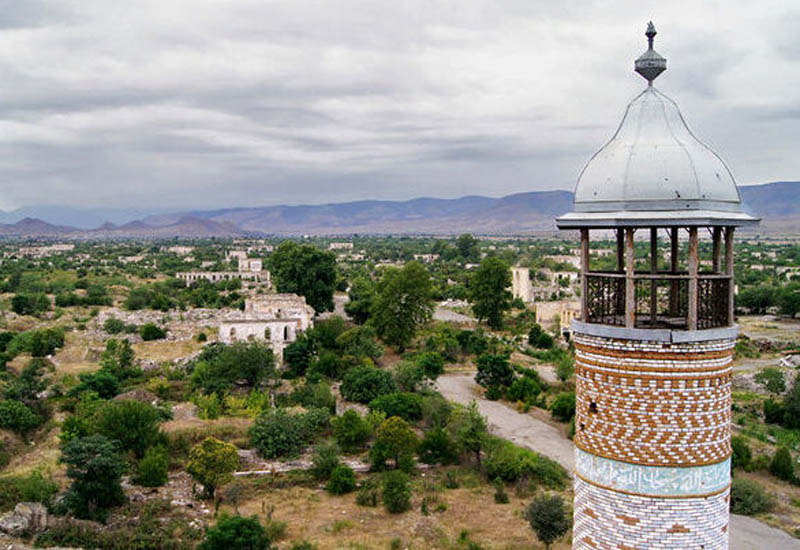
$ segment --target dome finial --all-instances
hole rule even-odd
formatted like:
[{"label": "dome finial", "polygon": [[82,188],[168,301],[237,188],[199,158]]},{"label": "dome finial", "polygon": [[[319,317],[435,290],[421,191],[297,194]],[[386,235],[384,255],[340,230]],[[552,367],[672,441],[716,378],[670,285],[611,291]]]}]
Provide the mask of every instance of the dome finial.
[{"label": "dome finial", "polygon": [[653,81],[666,69],[666,59],[657,53],[653,48],[654,38],[657,33],[654,24],[650,20],[645,34],[648,39],[648,50],[635,61],[635,71],[648,80],[648,85],[651,86]]}]

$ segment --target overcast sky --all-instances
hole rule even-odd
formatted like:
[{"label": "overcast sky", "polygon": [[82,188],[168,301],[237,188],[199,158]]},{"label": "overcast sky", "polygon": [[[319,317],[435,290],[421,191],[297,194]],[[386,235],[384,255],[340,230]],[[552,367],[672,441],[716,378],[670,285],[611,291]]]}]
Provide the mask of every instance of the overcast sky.
[{"label": "overcast sky", "polygon": [[427,196],[500,195],[531,190],[570,189],[588,157],[612,135],[628,103],[647,83],[632,71],[633,60],[646,49],[645,24],[652,18],[657,28],[656,49],[668,59],[668,70],[656,82],[660,90],[676,99],[694,132],[722,155],[742,185],[800,177],[800,3],[794,1],[659,1],[419,0],[236,0],[0,0],[0,209],[45,204],[84,206],[203,208]]}]

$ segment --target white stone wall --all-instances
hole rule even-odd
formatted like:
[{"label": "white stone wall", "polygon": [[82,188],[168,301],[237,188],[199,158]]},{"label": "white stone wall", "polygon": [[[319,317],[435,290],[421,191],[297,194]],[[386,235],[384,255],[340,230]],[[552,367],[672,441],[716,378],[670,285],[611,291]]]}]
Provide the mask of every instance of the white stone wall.
[{"label": "white stone wall", "polygon": [[641,496],[617,492],[594,485],[577,478],[575,484],[573,550],[728,550],[728,511],[729,489],[707,497],[671,499]]},{"label": "white stone wall", "polygon": [[511,268],[512,278],[512,297],[521,299],[523,302],[528,303],[533,301],[533,292],[532,285],[530,281],[530,268],[516,266]]}]

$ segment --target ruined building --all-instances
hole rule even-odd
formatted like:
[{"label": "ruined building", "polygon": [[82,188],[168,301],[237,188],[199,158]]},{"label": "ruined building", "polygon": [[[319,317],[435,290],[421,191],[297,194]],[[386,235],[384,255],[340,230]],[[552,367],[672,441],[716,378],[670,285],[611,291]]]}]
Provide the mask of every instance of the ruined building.
[{"label": "ruined building", "polygon": [[278,358],[282,358],[283,351],[288,344],[296,340],[298,334],[313,326],[314,309],[307,304],[304,297],[293,294],[273,294],[251,299],[246,299],[245,310],[232,312],[219,322],[219,340],[228,344],[239,341],[259,340],[269,342],[273,351]]},{"label": "ruined building", "polygon": [[[734,322],[734,228],[759,221],[743,212],[738,188],[726,164],[690,132],[675,102],[653,87],[653,80],[666,69],[666,60],[653,50],[655,30],[651,22],[647,31],[649,49],[635,62],[635,70],[648,81],[648,87],[629,104],[615,136],[586,164],[575,189],[573,211],[557,219],[558,228],[581,231],[581,317],[571,323],[576,352],[576,463],[573,548],[582,550],[609,549],[684,549],[727,550],[731,472],[731,387],[733,350],[738,329]],[[616,233],[616,270],[596,272],[590,264],[590,231]],[[713,240],[709,269],[701,269],[697,234],[708,231]],[[637,270],[634,242],[638,237],[650,240],[643,270]],[[682,236],[688,237],[688,248],[678,246]]]}]

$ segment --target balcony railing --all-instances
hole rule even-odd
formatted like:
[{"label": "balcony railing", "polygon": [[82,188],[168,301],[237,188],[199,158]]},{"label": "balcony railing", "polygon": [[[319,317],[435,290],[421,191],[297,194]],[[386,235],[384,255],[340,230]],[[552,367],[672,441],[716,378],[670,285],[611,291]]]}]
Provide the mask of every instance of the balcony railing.
[{"label": "balcony railing", "polygon": [[[689,326],[689,301],[690,276],[686,273],[652,273],[636,272],[633,277],[634,288],[633,297],[635,304],[633,310],[635,328],[662,328],[685,329]],[[626,326],[626,295],[627,279],[624,272],[589,272],[587,276],[586,292],[583,305],[587,322],[621,326]],[[722,327],[730,325],[729,308],[731,277],[725,274],[699,273],[697,281],[697,329],[705,329]]]}]

